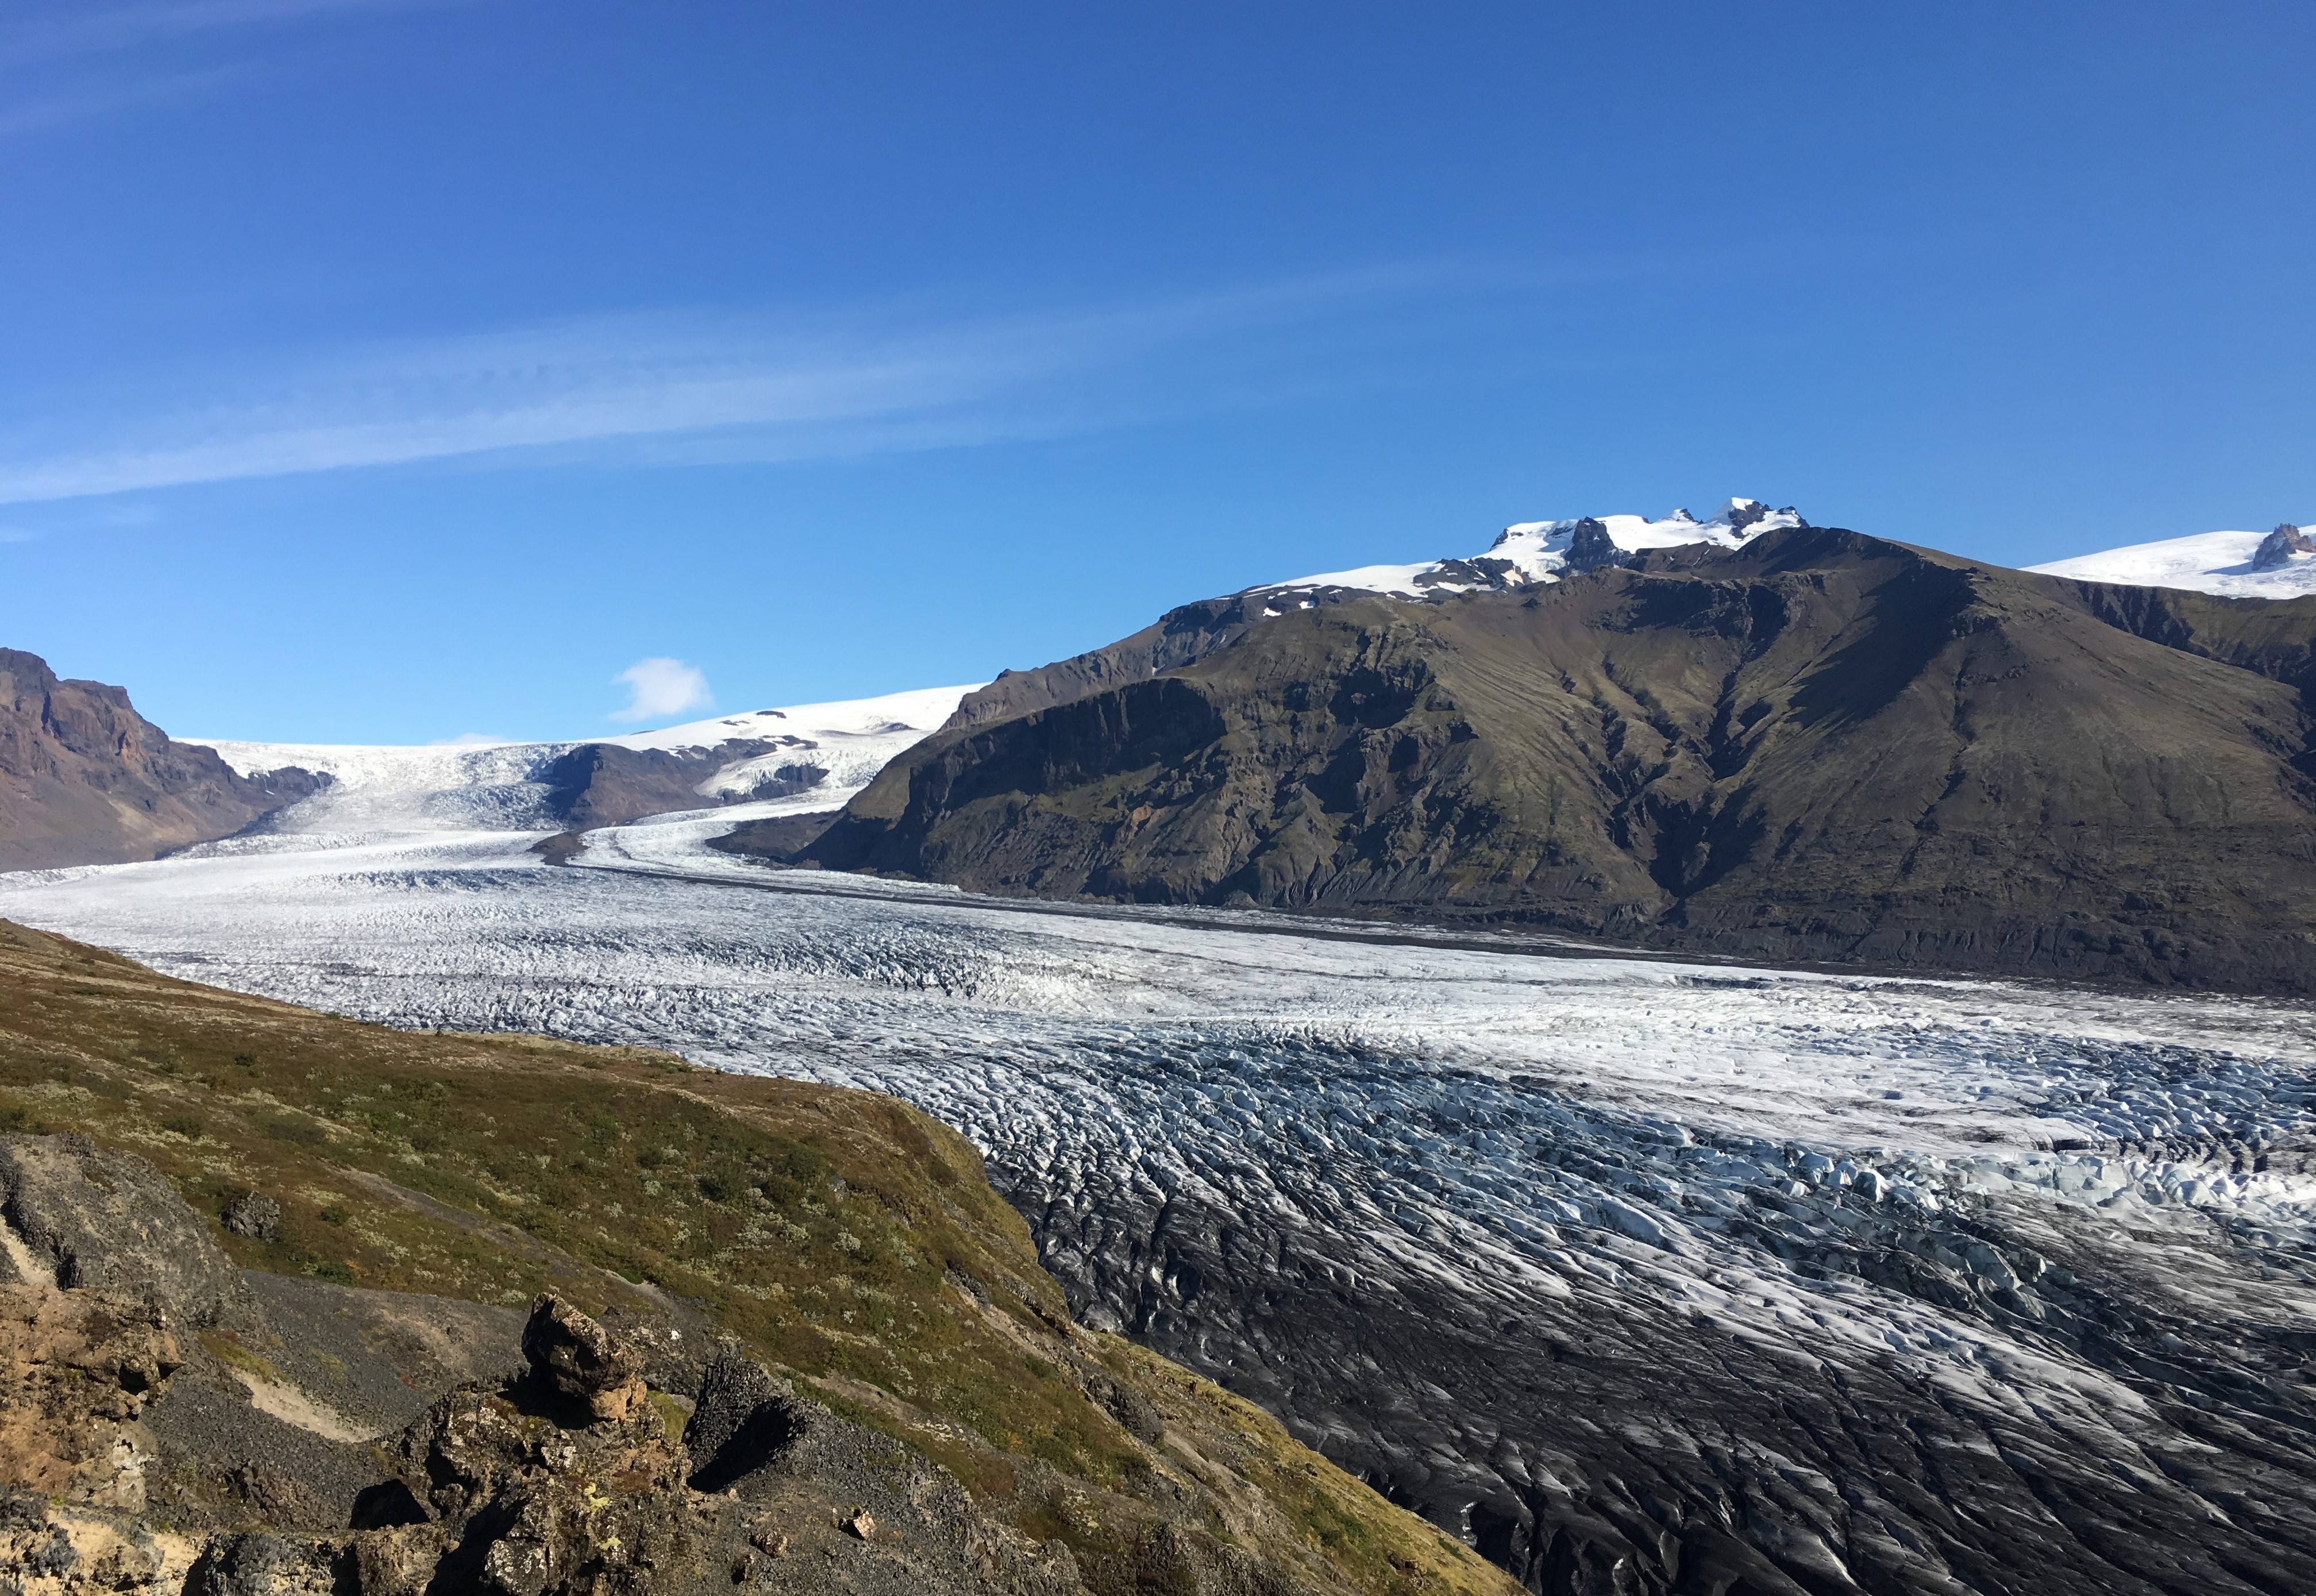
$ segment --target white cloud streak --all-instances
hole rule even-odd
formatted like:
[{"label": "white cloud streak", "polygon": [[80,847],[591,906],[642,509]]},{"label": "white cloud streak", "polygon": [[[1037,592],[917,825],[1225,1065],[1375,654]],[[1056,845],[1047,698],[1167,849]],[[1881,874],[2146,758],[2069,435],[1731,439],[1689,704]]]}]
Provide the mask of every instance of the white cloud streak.
[{"label": "white cloud streak", "polygon": [[1230,353],[1245,335],[1440,283],[1439,272],[1375,272],[1305,280],[1233,293],[1066,314],[883,330],[823,317],[811,331],[745,316],[606,317],[349,355],[241,379],[241,397],[127,423],[118,397],[101,395],[78,408],[54,403],[36,425],[48,442],[0,435],[0,504],[22,504],[485,455],[531,458],[554,450],[595,459],[687,452],[699,458],[792,459],[992,441],[1085,428],[1136,402],[1131,373],[1148,358],[1197,348]]},{"label": "white cloud streak", "polygon": [[441,8],[469,0],[148,0],[143,4],[102,7],[71,5],[48,15],[0,26],[0,67],[137,50],[205,35],[224,34],[248,28],[349,18],[363,14]]},{"label": "white cloud streak", "polygon": [[147,76],[113,83],[97,83],[0,104],[0,136],[20,135],[100,120],[147,107],[181,103],[244,83],[257,76],[254,68],[239,65]]},{"label": "white cloud streak", "polygon": [[667,718],[690,709],[710,708],[713,701],[704,673],[682,661],[667,657],[652,657],[639,661],[613,680],[629,688],[630,703],[611,714],[610,718],[625,723]]},{"label": "white cloud streak", "polygon": [[61,4],[25,18],[18,5],[0,23],[0,138],[34,135],[213,95],[264,75],[253,59],[219,59],[220,54],[249,56],[257,35],[307,24],[348,23],[368,17],[488,4],[492,0],[146,0],[143,4],[107,6]]}]

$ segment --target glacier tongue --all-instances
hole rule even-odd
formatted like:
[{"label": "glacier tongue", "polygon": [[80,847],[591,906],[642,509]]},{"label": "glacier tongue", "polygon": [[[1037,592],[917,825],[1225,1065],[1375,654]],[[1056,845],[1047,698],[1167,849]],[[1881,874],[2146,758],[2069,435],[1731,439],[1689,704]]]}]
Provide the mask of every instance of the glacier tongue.
[{"label": "glacier tongue", "polygon": [[2316,1334],[2316,1026],[2294,1005],[1715,967],[1224,913],[1066,912],[808,872],[769,873],[705,851],[700,816],[619,827],[581,857],[616,868],[550,869],[503,833],[396,836],[330,851],[251,851],[0,880],[0,914],[120,948],[171,971],[398,1024],[499,1028],[667,1046],[705,1063],[869,1086],[913,1099],[969,1132],[1088,1323],[1122,1330],[1266,1403],[1322,1449],[1548,1591],[2203,1591],[2316,1589],[2316,1411],[2305,1352]]}]

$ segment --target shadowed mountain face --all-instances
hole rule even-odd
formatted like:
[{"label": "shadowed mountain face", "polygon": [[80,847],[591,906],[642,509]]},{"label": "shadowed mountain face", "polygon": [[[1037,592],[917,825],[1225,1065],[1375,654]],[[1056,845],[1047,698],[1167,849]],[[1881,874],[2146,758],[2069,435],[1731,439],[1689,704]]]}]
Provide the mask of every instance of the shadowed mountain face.
[{"label": "shadowed mountain face", "polygon": [[209,748],[180,743],[135,712],[124,689],[89,682],[60,680],[39,656],[0,648],[0,871],[150,859],[179,847],[235,834],[272,811],[316,791],[328,780],[295,768],[242,777]]},{"label": "shadowed mountain face", "polygon": [[[701,783],[727,766],[783,751],[784,745],[767,741],[736,739],[704,749],[633,749],[610,743],[585,743],[557,755],[530,773],[530,780],[545,789],[539,799],[539,816],[575,831],[627,824],[649,816],[706,807],[717,804],[793,796],[820,784],[825,772],[806,762],[779,766],[748,789],[709,797],[700,791]],[[815,745],[796,738],[794,745],[807,751]]]},{"label": "shadowed mountain face", "polygon": [[1191,607],[1108,651],[999,681],[883,774],[804,857],[825,866],[902,872],[993,891],[1527,922],[1653,946],[1768,958],[1857,961],[2296,992],[2316,985],[2316,601],[2264,602],[2035,577],[1832,529],[1796,529],[1732,551],[1677,549],[1543,587],[1418,604],[1376,598],[1250,617],[1240,600]]}]

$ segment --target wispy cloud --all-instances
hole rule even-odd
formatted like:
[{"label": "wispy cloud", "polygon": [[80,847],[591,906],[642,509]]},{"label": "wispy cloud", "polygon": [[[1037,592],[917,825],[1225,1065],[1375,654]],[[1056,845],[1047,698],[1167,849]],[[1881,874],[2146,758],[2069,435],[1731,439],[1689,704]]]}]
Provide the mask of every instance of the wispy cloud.
[{"label": "wispy cloud", "polygon": [[489,4],[495,0],[147,0],[141,4],[97,6],[58,4],[26,17],[19,6],[0,26],[0,138],[33,135],[207,96],[243,84],[268,70],[254,58],[271,45],[271,37],[302,25],[325,26],[375,16]]},{"label": "wispy cloud", "polygon": [[613,679],[630,690],[630,702],[609,717],[617,721],[630,722],[665,718],[691,709],[711,707],[713,701],[704,673],[682,661],[666,656],[643,659]]},{"label": "wispy cloud", "polygon": [[713,459],[799,459],[992,441],[1091,426],[1131,408],[1152,364],[1183,356],[1243,367],[1254,335],[1443,285],[1439,269],[1341,273],[1218,294],[1036,316],[896,325],[893,316],[822,316],[807,325],[755,316],[705,315],[601,317],[298,361],[240,379],[238,398],[123,421],[116,396],[94,396],[77,425],[57,406],[29,433],[0,439],[0,504],[50,501],[236,480],[482,456],[638,459],[679,449]]},{"label": "wispy cloud", "polygon": [[184,40],[270,25],[343,19],[368,13],[441,8],[470,0],[147,0],[142,4],[110,6],[67,5],[45,15],[0,25],[0,67],[137,50]]},{"label": "wispy cloud", "polygon": [[157,524],[162,518],[152,503],[134,498],[114,498],[80,501],[55,506],[20,506],[20,518],[0,527],[0,544],[22,544],[58,538],[76,544],[89,538],[143,529]]},{"label": "wispy cloud", "polygon": [[257,69],[245,65],[230,65],[195,70],[149,75],[109,82],[98,82],[0,103],[0,137],[29,133],[112,117],[126,111],[193,99],[248,80]]}]

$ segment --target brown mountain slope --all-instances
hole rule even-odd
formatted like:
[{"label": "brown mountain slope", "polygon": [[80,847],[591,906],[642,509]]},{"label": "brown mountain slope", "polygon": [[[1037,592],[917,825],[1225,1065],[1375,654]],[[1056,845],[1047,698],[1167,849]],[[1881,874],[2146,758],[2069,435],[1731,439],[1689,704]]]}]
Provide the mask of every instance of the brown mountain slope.
[{"label": "brown mountain slope", "polygon": [[[1002,670],[994,681],[965,696],[945,729],[991,724],[1076,700],[1177,668],[1237,641],[1261,619],[1260,609],[1250,610],[1248,594],[1197,602],[1169,611],[1150,626],[1109,646],[1027,671]],[[1322,602],[1341,602],[1347,596],[1344,590],[1330,589],[1315,595]]]},{"label": "brown mountain slope", "polygon": [[992,891],[1513,919],[1652,945],[1759,958],[1848,959],[2290,991],[2316,990],[2316,754],[2312,754],[2316,601],[2265,603],[2058,582],[1833,530],[1801,529],[1728,554],[1683,550],[1545,588],[1416,605],[1376,599],[1287,614],[1240,629],[1188,663],[987,724],[956,723],[888,769],[806,856],[824,866],[901,871]]},{"label": "brown mountain slope", "polygon": [[94,682],[61,680],[34,655],[0,647],[0,871],[149,859],[181,846],[234,834],[265,815],[318,789],[322,780],[298,769],[244,778],[209,748],[175,742],[134,710],[124,689]]}]

